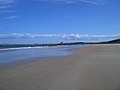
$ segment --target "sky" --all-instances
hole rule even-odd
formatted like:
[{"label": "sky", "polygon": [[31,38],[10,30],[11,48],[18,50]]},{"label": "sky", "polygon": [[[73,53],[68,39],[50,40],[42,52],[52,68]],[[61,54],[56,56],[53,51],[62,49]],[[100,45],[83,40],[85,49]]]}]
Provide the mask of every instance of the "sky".
[{"label": "sky", "polygon": [[8,34],[12,34],[12,35],[16,33],[21,34],[28,34],[26,33],[33,34],[72,34],[91,35],[116,35],[120,34],[120,0],[0,0],[0,34],[4,34],[4,35]]}]

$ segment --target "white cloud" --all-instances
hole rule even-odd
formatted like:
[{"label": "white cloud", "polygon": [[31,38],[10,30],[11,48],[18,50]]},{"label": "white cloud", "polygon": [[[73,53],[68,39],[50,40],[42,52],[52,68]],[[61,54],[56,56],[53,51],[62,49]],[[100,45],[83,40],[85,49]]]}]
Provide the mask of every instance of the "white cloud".
[{"label": "white cloud", "polygon": [[26,34],[15,33],[13,34],[0,34],[0,39],[13,39],[22,38],[20,39],[27,38],[31,39],[34,38],[60,38],[64,40],[79,40],[77,41],[82,40],[87,40],[92,41],[97,40],[95,41],[99,40],[97,41],[104,40],[110,40],[120,38],[120,34],[118,35],[87,35],[73,34],[28,34],[30,33]]},{"label": "white cloud", "polygon": [[0,12],[3,13],[1,12],[6,13],[10,12],[8,11],[13,11],[13,10],[15,6],[16,5],[14,5],[16,0],[0,0]]},{"label": "white cloud", "polygon": [[11,4],[15,2],[15,0],[0,0],[0,5]]},{"label": "white cloud", "polygon": [[4,9],[13,7],[13,5],[2,5],[1,4],[0,9]]},{"label": "white cloud", "polygon": [[73,3],[82,3],[80,2],[85,3],[96,5],[101,5],[105,3],[105,0],[40,0],[38,1],[47,2],[51,2],[64,3],[70,4]]},{"label": "white cloud", "polygon": [[7,16],[9,17],[4,17],[4,19],[15,19],[19,17],[17,16]]},{"label": "white cloud", "polygon": [[95,5],[99,5],[103,4],[105,0],[78,0],[85,3],[87,3]]},{"label": "white cloud", "polygon": [[[16,12],[15,8],[16,4],[15,6],[17,0],[0,0],[0,14],[3,14],[4,15],[7,17],[0,17],[3,19],[13,19],[18,17],[14,15],[15,10]],[[8,15],[8,13],[12,15],[11,16],[7,16],[5,15]]]},{"label": "white cloud", "polygon": [[14,13],[16,11],[14,10],[1,10],[0,13],[4,14],[5,13]]},{"label": "white cloud", "polygon": [[0,0],[0,8],[4,9],[7,8],[11,7],[14,3],[15,5],[15,0]]}]

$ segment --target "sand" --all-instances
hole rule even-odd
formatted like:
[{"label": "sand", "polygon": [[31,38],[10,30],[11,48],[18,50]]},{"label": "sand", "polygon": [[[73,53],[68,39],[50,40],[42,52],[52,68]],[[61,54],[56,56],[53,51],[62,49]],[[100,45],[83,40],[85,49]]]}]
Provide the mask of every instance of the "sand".
[{"label": "sand", "polygon": [[115,44],[117,45],[95,45],[85,48],[75,50],[75,54],[70,56],[55,58],[50,58],[43,60],[35,60],[28,62],[24,62],[20,64],[19,63],[10,65],[0,65],[0,90],[120,90],[120,45]]}]

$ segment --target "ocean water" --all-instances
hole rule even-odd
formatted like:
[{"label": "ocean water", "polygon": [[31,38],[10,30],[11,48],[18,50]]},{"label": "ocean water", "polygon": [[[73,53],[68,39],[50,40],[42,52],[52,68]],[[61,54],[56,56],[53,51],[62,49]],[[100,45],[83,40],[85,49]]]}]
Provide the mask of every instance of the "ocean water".
[{"label": "ocean water", "polygon": [[30,48],[30,47],[11,48],[1,49],[0,54],[0,63],[8,63],[19,62],[24,60],[28,61],[26,60],[34,60],[39,58],[43,58],[56,57],[61,57],[73,54],[74,52],[73,53],[71,49],[76,48],[82,48],[87,46],[85,45],[79,45],[77,46],[63,46],[47,47],[34,47]]},{"label": "ocean water", "polygon": [[[58,57],[60,57],[70,55],[74,53],[70,51],[72,50],[70,49],[75,48],[82,48],[86,46],[87,45],[81,45],[77,46],[58,46],[50,47],[46,46],[42,47],[18,47],[14,46],[10,47],[0,47],[0,63],[7,63],[20,62],[24,60],[34,60],[40,58]],[[0,44],[54,44],[62,42],[60,41],[67,42],[77,42],[77,40],[72,40],[60,38],[51,38],[45,37],[43,38],[4,38],[0,39]]]}]

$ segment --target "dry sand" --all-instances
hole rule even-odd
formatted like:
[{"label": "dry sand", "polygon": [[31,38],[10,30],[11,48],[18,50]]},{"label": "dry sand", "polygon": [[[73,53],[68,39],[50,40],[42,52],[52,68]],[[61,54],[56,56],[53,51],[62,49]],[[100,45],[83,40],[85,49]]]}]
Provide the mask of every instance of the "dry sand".
[{"label": "dry sand", "polygon": [[4,65],[0,66],[0,90],[120,90],[120,45],[95,45],[90,47],[76,50],[75,54],[70,56],[57,58],[51,58],[44,60],[35,60],[31,62],[27,62],[19,64],[12,65],[12,67],[8,68],[3,67],[3,66]]}]

